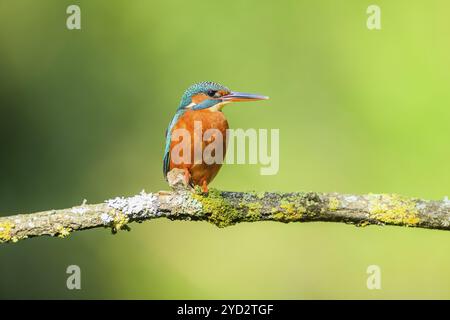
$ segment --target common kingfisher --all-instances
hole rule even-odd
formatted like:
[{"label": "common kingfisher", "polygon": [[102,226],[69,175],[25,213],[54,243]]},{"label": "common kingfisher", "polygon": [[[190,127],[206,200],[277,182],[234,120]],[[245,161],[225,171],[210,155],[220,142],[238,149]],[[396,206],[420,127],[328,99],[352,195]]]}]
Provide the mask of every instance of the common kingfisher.
[{"label": "common kingfisher", "polygon": [[[221,167],[223,161],[212,163],[205,161],[202,156],[200,160],[194,159],[194,128],[195,124],[200,123],[203,133],[209,129],[217,129],[222,135],[223,150],[222,155],[222,161],[224,159],[227,145],[227,135],[228,123],[222,111],[223,106],[232,102],[267,100],[267,96],[231,91],[226,87],[217,83],[211,82],[202,82],[190,86],[184,93],[178,108],[166,131],[166,137],[163,164],[163,168],[164,176],[167,181],[167,173],[175,168],[183,170],[186,185],[190,185],[191,187],[200,186],[203,192],[207,192],[209,183],[214,179]],[[189,160],[181,163],[170,158],[172,150],[180,141],[179,137],[173,133],[178,129],[183,129],[190,133],[190,145],[191,151]],[[208,141],[201,140],[201,150],[204,150],[215,138]]]}]

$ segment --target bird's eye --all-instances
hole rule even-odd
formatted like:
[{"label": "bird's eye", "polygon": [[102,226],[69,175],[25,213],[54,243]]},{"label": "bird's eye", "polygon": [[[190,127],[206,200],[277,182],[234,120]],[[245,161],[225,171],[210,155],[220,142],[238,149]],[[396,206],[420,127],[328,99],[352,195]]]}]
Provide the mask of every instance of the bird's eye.
[{"label": "bird's eye", "polygon": [[208,90],[207,92],[208,96],[213,97],[215,97],[217,92],[218,91],[212,90]]}]

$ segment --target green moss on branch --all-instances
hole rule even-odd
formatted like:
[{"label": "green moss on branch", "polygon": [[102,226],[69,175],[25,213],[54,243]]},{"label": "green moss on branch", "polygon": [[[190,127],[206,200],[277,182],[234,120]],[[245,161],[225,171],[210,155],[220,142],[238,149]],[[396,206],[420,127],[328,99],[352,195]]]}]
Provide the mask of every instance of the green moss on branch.
[{"label": "green moss on branch", "polygon": [[167,218],[173,220],[207,221],[219,227],[226,227],[243,222],[269,221],[284,222],[311,222],[316,221],[349,223],[359,226],[364,226],[372,224],[427,228],[431,229],[450,230],[450,202],[447,197],[440,201],[430,201],[389,194],[348,195],[333,193],[329,194],[312,192],[284,193],[274,192],[229,192],[212,189],[208,194],[179,190],[170,192],[148,193],[142,192],[134,197],[118,197],[99,204],[83,204],[72,208],[5,217],[0,217],[0,242],[16,242],[22,239],[45,235],[64,238],[76,231],[100,227],[109,228],[114,232],[121,230],[129,230],[128,224],[158,218]]}]

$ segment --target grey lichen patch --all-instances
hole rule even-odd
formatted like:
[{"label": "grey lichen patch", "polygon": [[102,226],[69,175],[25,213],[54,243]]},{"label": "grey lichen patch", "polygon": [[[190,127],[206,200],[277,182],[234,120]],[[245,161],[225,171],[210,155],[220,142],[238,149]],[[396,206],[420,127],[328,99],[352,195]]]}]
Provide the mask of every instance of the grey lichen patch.
[{"label": "grey lichen patch", "polygon": [[79,214],[81,215],[89,211],[90,210],[86,207],[82,206],[76,206],[78,207],[73,207],[71,210],[72,213]]},{"label": "grey lichen patch", "polygon": [[[202,203],[198,201],[195,197],[193,197],[191,192],[187,191],[188,192],[179,192],[174,194],[169,197],[169,202],[171,203],[173,208],[171,214],[174,215],[187,215],[196,216],[201,215],[202,211]],[[203,194],[200,192],[194,193],[200,196]]]},{"label": "grey lichen patch", "polygon": [[358,201],[358,197],[354,195],[348,195],[344,196],[344,201],[348,203],[352,203]]},{"label": "grey lichen patch", "polygon": [[427,206],[427,204],[423,201],[416,203],[416,208],[419,210],[424,210]]},{"label": "grey lichen patch", "polygon": [[445,196],[443,199],[443,206],[446,207],[450,208],[450,201],[448,197],[449,196]]},{"label": "grey lichen patch", "polygon": [[415,200],[410,199],[394,194],[372,194],[367,196],[369,201],[369,218],[373,219],[381,223],[392,224],[397,225],[416,226],[420,221],[418,214],[417,204]]},{"label": "grey lichen patch", "polygon": [[253,200],[256,194],[256,192],[254,191],[249,191],[245,193],[242,196],[242,200],[248,202],[248,201],[252,201],[252,198]]},{"label": "grey lichen patch", "polygon": [[127,218],[132,219],[139,219],[155,217],[159,217],[158,207],[159,209],[159,202],[158,197],[151,193],[146,194],[143,190],[141,193],[135,196],[131,197],[118,197],[105,201],[108,206],[117,210],[123,213]]},{"label": "grey lichen patch", "polygon": [[160,217],[159,208],[159,202],[158,197],[151,193],[146,194],[144,190],[140,194],[130,197],[117,197],[104,202],[111,208],[116,210],[109,213],[102,213],[101,219],[104,225],[111,226],[112,232],[115,233],[120,230],[130,230],[127,224],[132,220],[139,220]]},{"label": "grey lichen patch", "polygon": [[214,189],[210,189],[207,194],[192,194],[192,198],[201,203],[202,208],[204,214],[208,215],[208,221],[214,224],[219,227],[224,227],[229,226],[234,224],[238,221],[239,217],[239,212],[228,200],[224,198],[219,190]]},{"label": "grey lichen patch", "polygon": [[114,220],[112,216],[111,216],[107,213],[102,213],[100,217],[104,225],[108,225]]}]

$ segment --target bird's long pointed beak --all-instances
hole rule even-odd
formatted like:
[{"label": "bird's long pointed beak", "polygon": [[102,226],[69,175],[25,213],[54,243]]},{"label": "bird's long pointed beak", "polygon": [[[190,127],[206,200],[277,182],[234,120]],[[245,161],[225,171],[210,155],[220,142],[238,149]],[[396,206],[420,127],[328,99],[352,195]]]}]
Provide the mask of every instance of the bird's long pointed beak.
[{"label": "bird's long pointed beak", "polygon": [[237,92],[232,92],[229,94],[221,97],[222,100],[227,101],[233,102],[244,101],[250,101],[267,100],[270,98],[267,96],[260,95],[247,93]]}]

